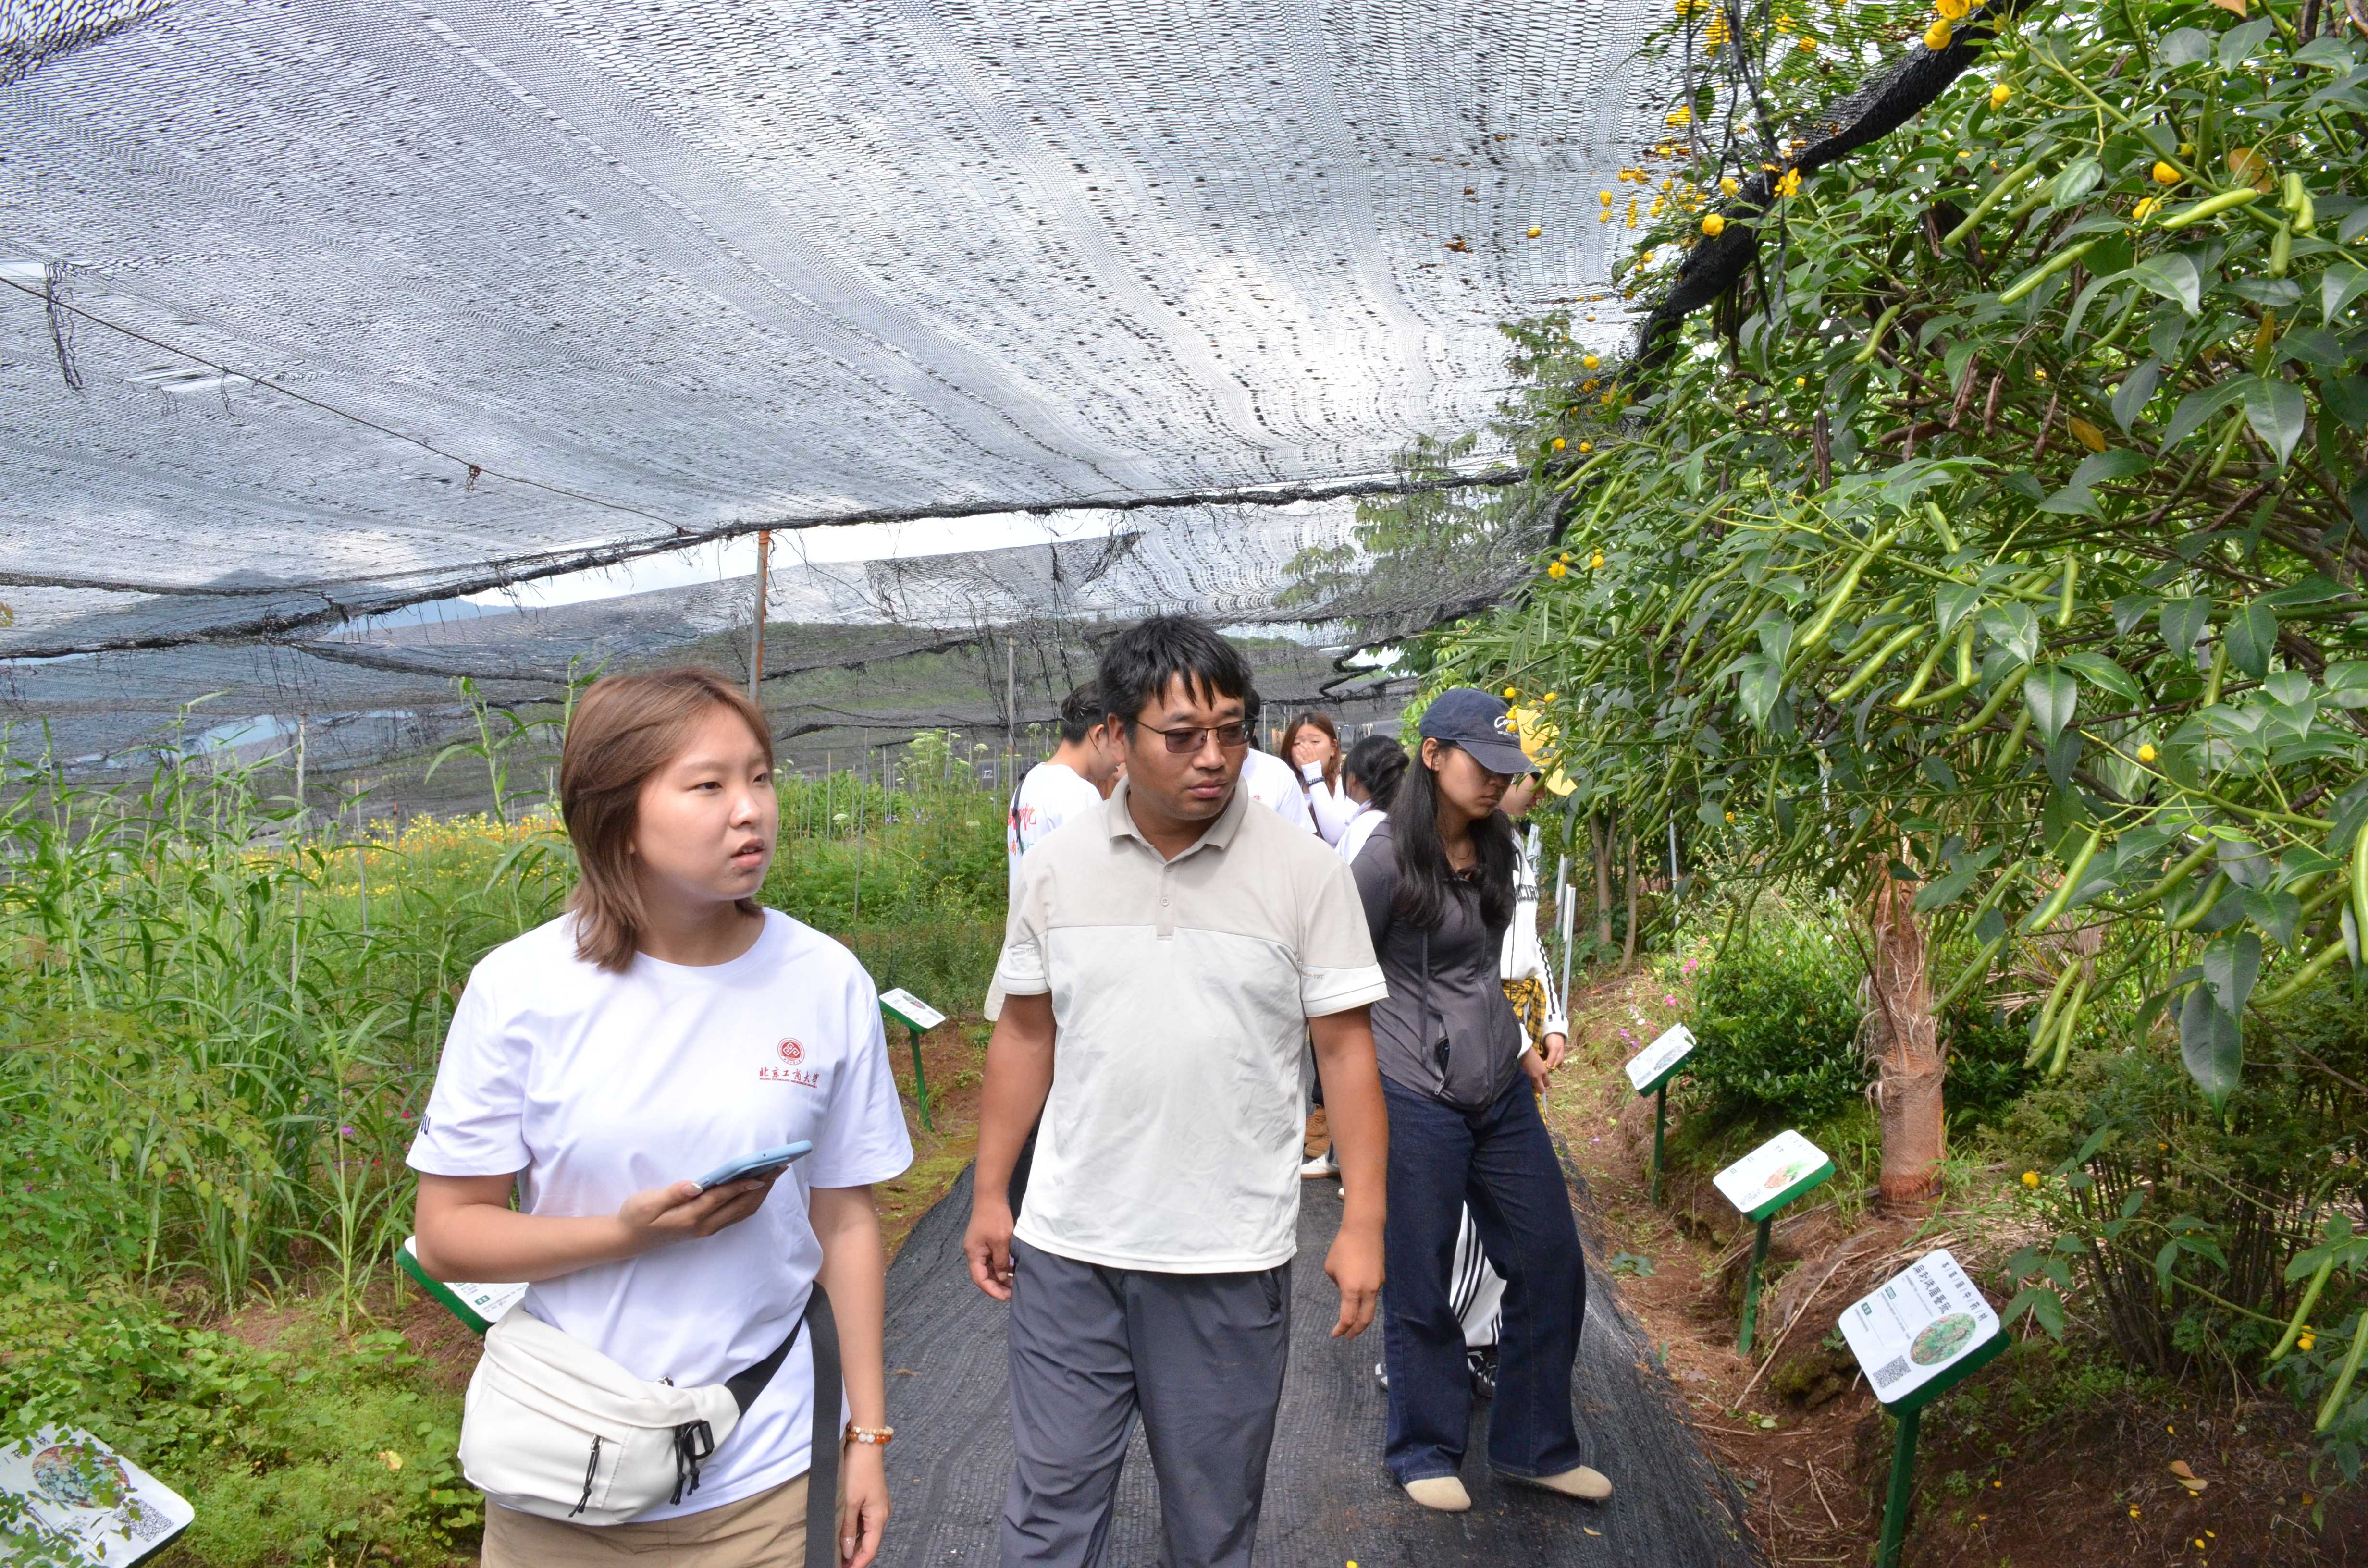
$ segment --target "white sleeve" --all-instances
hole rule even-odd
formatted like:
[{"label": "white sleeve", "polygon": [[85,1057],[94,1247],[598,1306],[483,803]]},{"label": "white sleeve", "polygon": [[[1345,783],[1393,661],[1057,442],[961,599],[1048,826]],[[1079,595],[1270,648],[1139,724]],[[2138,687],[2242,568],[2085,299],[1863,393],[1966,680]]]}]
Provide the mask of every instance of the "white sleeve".
[{"label": "white sleeve", "polygon": [[481,969],[471,977],[454,1013],[431,1094],[406,1161],[421,1173],[450,1176],[508,1176],[524,1170],[532,1163],[521,1132],[526,1066],[531,1045],[516,1038]]},{"label": "white sleeve", "polygon": [[1306,792],[1299,788],[1296,774],[1284,763],[1284,771],[1290,775],[1290,787],[1283,791],[1282,799],[1277,809],[1279,813],[1304,832],[1314,833],[1316,825],[1309,808]]},{"label": "white sleeve", "polygon": [[1315,828],[1326,843],[1338,846],[1349,822],[1355,818],[1360,809],[1358,803],[1347,797],[1345,790],[1337,790],[1326,785],[1319,777],[1309,783],[1307,795],[1313,809]]},{"label": "white sleeve", "polygon": [[860,1187],[892,1178],[911,1165],[912,1150],[886,1045],[883,1023],[873,982],[860,968],[849,990],[845,1051],[834,1081],[823,1125],[806,1168],[809,1187],[831,1188]]}]

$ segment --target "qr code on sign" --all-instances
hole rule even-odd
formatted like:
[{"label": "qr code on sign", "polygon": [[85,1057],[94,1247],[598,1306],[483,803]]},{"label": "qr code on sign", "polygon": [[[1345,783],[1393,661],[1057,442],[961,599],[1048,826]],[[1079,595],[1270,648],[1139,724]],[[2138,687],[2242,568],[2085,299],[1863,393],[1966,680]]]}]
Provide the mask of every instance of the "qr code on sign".
[{"label": "qr code on sign", "polygon": [[1870,1373],[1873,1383],[1879,1390],[1887,1387],[1907,1374],[1908,1367],[1906,1358],[1896,1358]]}]

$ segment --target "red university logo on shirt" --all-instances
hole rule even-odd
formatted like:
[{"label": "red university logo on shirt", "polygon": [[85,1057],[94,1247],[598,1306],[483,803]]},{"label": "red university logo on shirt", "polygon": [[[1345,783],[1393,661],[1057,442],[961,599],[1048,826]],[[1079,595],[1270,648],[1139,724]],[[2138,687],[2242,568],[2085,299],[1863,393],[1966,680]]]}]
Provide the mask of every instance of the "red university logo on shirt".
[{"label": "red university logo on shirt", "polygon": [[780,1040],[776,1049],[779,1058],[786,1066],[760,1066],[758,1076],[760,1081],[791,1083],[803,1087],[815,1088],[821,1085],[820,1073],[797,1065],[803,1062],[805,1052],[802,1043],[793,1038]]}]

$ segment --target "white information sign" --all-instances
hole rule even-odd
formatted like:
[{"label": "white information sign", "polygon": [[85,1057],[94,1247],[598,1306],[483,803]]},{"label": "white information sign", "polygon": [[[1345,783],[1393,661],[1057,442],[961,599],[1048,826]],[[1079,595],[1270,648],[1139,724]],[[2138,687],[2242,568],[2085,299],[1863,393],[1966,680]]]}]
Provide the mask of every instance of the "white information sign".
[{"label": "white information sign", "polygon": [[1722,1195],[1748,1219],[1759,1220],[1830,1176],[1834,1168],[1828,1157],[1797,1131],[1788,1129],[1714,1176],[1714,1184]]},{"label": "white information sign", "polygon": [[1644,1095],[1659,1086],[1694,1049],[1697,1040],[1683,1024],[1676,1024],[1663,1033],[1626,1063],[1625,1070],[1637,1095]]},{"label": "white information sign", "polygon": [[0,1490],[17,1499],[30,1521],[55,1538],[44,1543],[96,1568],[126,1568],[152,1558],[192,1522],[195,1511],[186,1500],[85,1431],[48,1427],[28,1441],[0,1445]]},{"label": "white information sign", "polygon": [[401,1264],[409,1274],[467,1325],[481,1333],[502,1318],[521,1301],[529,1287],[526,1283],[479,1283],[439,1281],[428,1278],[416,1260],[416,1238],[407,1237],[402,1244]]},{"label": "white information sign", "polygon": [[1989,1303],[1947,1249],[1931,1252],[1850,1308],[1841,1317],[1840,1328],[1879,1400],[1892,1404],[1945,1377],[2000,1335],[2000,1322]]},{"label": "white information sign", "polygon": [[932,1028],[944,1022],[947,1017],[902,987],[882,994],[879,999],[882,1006],[909,1027],[923,1031]]}]

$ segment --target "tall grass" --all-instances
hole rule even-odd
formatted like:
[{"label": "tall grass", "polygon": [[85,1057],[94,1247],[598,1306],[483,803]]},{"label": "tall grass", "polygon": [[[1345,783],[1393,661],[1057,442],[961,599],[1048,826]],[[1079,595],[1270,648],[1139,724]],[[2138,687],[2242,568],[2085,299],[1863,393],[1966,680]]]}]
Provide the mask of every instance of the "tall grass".
[{"label": "tall grass", "polygon": [[[505,795],[498,814],[354,835],[312,824],[257,768],[163,765],[142,781],[109,787],[71,784],[43,757],[0,752],[0,1280],[28,1271],[66,1286],[109,1279],[188,1292],[226,1306],[297,1282],[333,1293],[348,1327],[408,1225],[410,1184],[403,1161],[461,984],[484,951],[557,914],[573,881],[573,858],[547,801]],[[765,900],[849,941],[885,986],[905,984],[952,1011],[982,992],[999,930],[1004,880],[1000,799],[976,791],[968,768],[906,764],[896,787],[848,774],[781,781],[783,842]],[[478,761],[500,781],[507,746],[548,738],[485,727]]]}]

